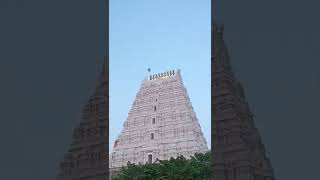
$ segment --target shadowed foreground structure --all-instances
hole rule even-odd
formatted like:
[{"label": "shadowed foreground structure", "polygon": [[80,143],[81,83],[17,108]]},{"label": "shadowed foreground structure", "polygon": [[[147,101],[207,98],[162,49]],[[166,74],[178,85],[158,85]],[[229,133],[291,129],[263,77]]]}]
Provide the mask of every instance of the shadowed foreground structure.
[{"label": "shadowed foreground structure", "polygon": [[96,89],[94,93],[90,98],[88,102],[85,106],[82,112],[82,118],[78,127],[73,131],[73,141],[69,149],[60,165],[61,170],[56,180],[106,180],[108,177],[108,106],[108,97],[107,95],[108,91],[107,68],[107,62],[105,61],[101,75],[98,81]]},{"label": "shadowed foreground structure", "polygon": [[213,23],[212,38],[212,108],[212,143],[213,155],[215,159],[213,165],[213,175],[215,180],[275,180],[270,162],[265,153],[265,149],[263,145],[258,131],[254,124],[253,116],[246,101],[243,89],[240,83],[233,74],[229,60],[229,55],[223,39],[223,34],[224,28],[223,24],[219,25]]}]

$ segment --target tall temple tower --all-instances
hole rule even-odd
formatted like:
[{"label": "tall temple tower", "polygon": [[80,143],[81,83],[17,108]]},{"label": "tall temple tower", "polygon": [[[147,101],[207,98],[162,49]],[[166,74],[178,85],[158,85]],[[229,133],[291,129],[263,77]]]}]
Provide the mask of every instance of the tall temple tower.
[{"label": "tall temple tower", "polygon": [[212,132],[213,166],[213,175],[214,180],[275,180],[270,162],[265,153],[265,149],[263,145],[258,131],[254,124],[253,116],[249,109],[249,106],[246,100],[242,86],[233,73],[230,64],[229,55],[223,38],[224,28],[223,24],[217,24],[213,21],[212,34],[212,100]]},{"label": "tall temple tower", "polygon": [[109,173],[108,169],[109,165],[109,91],[109,47],[108,49],[109,35],[108,31],[109,23],[109,0],[103,0],[104,11],[103,26],[105,27],[103,40],[104,56],[104,61],[101,74],[98,79],[95,91],[89,98],[87,103],[82,110],[82,114],[79,125],[74,129],[73,134],[72,142],[68,150],[65,155],[63,160],[60,164],[60,171],[56,179],[57,180],[105,180],[109,179]]},{"label": "tall temple tower", "polygon": [[112,169],[126,166],[129,161],[136,164],[142,163],[142,164],[154,162],[156,159],[165,160],[182,155],[187,158],[193,155],[197,152],[204,152],[208,151],[207,143],[204,137],[187,93],[186,89],[183,84],[180,70],[175,71],[171,71],[153,75],[146,77],[142,82],[141,87],[137,94],[127,118],[123,125],[122,131],[115,141],[113,150],[111,154],[109,167]]},{"label": "tall temple tower", "polygon": [[107,68],[108,64],[105,60],[102,72],[99,78],[95,92],[89,99],[88,103],[84,106],[80,123],[74,130],[73,135],[73,140],[69,149],[60,165],[61,170],[57,177],[57,180],[106,180],[108,177],[108,145],[109,141],[108,136],[108,89]]}]

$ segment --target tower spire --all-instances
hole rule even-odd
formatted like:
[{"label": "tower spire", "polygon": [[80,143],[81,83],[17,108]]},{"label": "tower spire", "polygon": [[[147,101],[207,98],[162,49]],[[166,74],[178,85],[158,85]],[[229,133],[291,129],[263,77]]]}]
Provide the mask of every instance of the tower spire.
[{"label": "tower spire", "polygon": [[224,31],[223,16],[222,11],[223,13],[223,8],[222,3],[223,5],[223,0],[213,0],[212,5],[212,10],[213,8],[212,15],[212,34],[211,38],[212,46],[211,54],[213,63],[212,64],[213,68],[212,66],[213,71],[217,71],[215,70],[224,63],[227,67],[229,63],[228,57],[228,53],[227,50],[225,46],[224,39],[223,34],[224,36]]}]

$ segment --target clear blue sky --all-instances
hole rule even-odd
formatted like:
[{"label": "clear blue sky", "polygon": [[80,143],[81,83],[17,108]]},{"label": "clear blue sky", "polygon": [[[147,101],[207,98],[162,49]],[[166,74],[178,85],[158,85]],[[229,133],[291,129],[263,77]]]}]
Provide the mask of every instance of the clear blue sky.
[{"label": "clear blue sky", "polygon": [[210,23],[210,0],[202,0],[200,1],[189,0],[110,0],[109,8],[110,10],[109,18],[110,82],[110,152],[115,139],[120,133],[127,116],[142,81],[147,74],[147,67],[151,68],[152,73],[157,73],[178,68],[181,69],[182,78],[208,144],[210,149],[211,143],[211,114],[210,109],[211,105],[210,66],[210,48],[211,44]]}]

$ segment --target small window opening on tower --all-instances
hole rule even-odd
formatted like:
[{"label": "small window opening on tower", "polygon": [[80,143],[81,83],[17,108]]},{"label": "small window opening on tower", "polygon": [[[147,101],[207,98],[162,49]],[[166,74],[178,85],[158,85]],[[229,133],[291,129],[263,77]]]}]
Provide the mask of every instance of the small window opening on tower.
[{"label": "small window opening on tower", "polygon": [[155,100],[157,103],[157,98]]},{"label": "small window opening on tower", "polygon": [[155,124],[155,118],[152,118],[152,124]]},{"label": "small window opening on tower", "polygon": [[154,137],[154,133],[151,133],[151,138],[153,141]]},{"label": "small window opening on tower", "polygon": [[148,163],[152,163],[152,154],[148,154]]},{"label": "small window opening on tower", "polygon": [[154,111],[156,111],[156,106],[154,106]]}]

